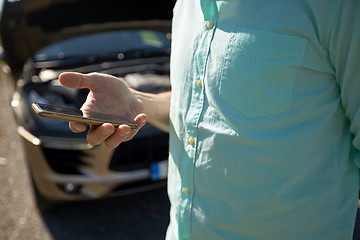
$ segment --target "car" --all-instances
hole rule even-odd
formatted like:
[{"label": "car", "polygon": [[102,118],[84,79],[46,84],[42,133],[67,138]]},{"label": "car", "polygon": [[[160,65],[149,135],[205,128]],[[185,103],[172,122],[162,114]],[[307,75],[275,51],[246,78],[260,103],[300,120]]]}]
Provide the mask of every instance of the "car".
[{"label": "car", "polygon": [[170,90],[169,68],[171,41],[171,25],[172,9],[175,1],[163,0],[152,2],[142,0],[126,2],[113,0],[96,1],[76,0],[22,0],[18,1],[4,0],[0,25],[2,43],[7,72],[14,82],[14,90],[10,104],[17,124],[17,131],[22,140],[26,159],[39,208],[42,212],[58,203],[97,199],[149,190],[166,186],[168,150],[168,134],[146,124],[132,140],[121,144],[115,149],[109,150],[104,145],[92,146],[86,142],[86,133],[74,133],[70,131],[66,121],[42,118],[36,115],[30,105],[35,102],[65,107],[80,108],[88,93],[87,89],[69,89],[60,85],[57,79],[62,72],[72,71],[84,73],[98,72],[110,74],[124,79],[131,88],[146,92],[157,93]]}]

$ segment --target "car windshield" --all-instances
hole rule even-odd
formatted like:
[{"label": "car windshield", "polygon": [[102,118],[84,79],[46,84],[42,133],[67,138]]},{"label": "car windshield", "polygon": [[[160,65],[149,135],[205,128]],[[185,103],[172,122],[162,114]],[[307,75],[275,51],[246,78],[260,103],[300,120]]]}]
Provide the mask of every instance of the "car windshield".
[{"label": "car windshield", "polygon": [[120,59],[123,53],[138,51],[147,51],[153,53],[170,53],[170,37],[165,33],[147,30],[123,30],[121,31],[116,31],[97,33],[74,38],[70,39],[54,44],[42,49],[35,54],[34,59],[36,61],[43,61],[67,59],[77,57],[87,57],[91,56],[100,57],[110,57],[112,56]]}]

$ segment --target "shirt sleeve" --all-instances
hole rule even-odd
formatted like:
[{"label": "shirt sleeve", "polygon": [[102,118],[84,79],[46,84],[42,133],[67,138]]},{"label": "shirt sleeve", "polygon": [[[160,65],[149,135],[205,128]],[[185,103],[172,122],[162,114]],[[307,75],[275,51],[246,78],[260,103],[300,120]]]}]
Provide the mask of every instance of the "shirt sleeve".
[{"label": "shirt sleeve", "polygon": [[333,65],[341,93],[341,99],[346,115],[350,122],[350,132],[354,135],[353,145],[357,150],[355,162],[359,168],[360,166],[360,84],[360,1],[356,0],[346,0],[341,2],[338,11],[338,16],[335,20],[335,22],[331,37],[329,49],[330,59]]}]

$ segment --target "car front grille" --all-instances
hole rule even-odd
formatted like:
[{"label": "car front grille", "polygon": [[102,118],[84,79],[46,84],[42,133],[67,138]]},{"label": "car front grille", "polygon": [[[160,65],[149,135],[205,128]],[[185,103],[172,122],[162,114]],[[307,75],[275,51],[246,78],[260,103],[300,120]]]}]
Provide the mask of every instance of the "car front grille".
[{"label": "car front grille", "polygon": [[[162,161],[168,159],[168,134],[160,132],[161,133],[135,138],[130,141],[122,143],[116,148],[110,162],[109,166],[109,170],[122,172],[127,171],[132,171],[147,168],[149,168],[151,163]],[[82,174],[78,169],[89,164],[82,160],[87,156],[87,151],[55,149],[42,148],[44,155],[49,165],[54,172],[61,174]]]},{"label": "car front grille", "polygon": [[80,160],[86,155],[85,151],[71,150],[59,150],[55,149],[43,148],[43,152],[47,161],[54,172],[62,174],[82,174],[79,170],[81,167],[87,165],[84,161]]},{"label": "car front grille", "polygon": [[117,147],[112,158],[109,168],[114,171],[132,171],[145,168],[149,168],[151,163],[160,161],[168,159],[168,134],[162,133],[158,133],[160,134],[146,136],[146,137],[135,138],[128,142],[124,142]]}]

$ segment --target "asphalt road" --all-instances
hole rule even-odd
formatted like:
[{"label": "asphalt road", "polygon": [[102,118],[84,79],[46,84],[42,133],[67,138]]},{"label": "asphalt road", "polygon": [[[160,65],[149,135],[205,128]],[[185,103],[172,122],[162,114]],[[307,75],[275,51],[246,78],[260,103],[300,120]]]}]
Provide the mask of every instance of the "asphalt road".
[{"label": "asphalt road", "polygon": [[11,88],[3,74],[0,74],[0,240],[76,240],[96,240],[119,239],[124,240],[129,239],[133,240],[150,239],[164,239],[165,234],[169,219],[169,203],[165,188],[154,190],[148,192],[96,201],[68,204],[60,206],[47,213],[40,213],[36,206],[28,172],[20,139],[16,131],[16,126],[9,105]]}]

